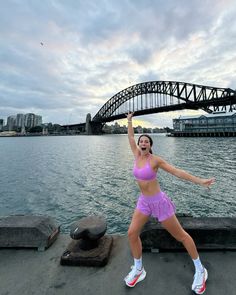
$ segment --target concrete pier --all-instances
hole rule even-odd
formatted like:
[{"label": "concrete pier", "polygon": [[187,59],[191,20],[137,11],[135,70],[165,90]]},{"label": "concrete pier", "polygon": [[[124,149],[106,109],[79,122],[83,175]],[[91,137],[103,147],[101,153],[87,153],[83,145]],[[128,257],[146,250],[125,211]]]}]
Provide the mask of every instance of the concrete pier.
[{"label": "concrete pier", "polygon": [[[196,245],[198,249],[205,250],[236,250],[236,217],[203,217],[195,218],[197,217],[178,216],[178,219],[183,228],[189,233],[194,240]],[[140,235],[142,242],[143,247],[143,251],[173,250],[185,250],[182,244],[174,239],[154,218],[150,218],[146,225],[144,227]]]},{"label": "concrete pier", "polygon": [[[113,245],[110,258],[108,264],[104,267],[60,266],[60,258],[70,239],[69,235],[59,235],[57,240],[44,252],[39,252],[34,249],[0,249],[0,295],[7,295],[19,294],[24,295],[68,295],[72,294],[85,295],[118,295],[133,294],[141,295],[145,294],[152,295],[188,295],[192,294],[191,287],[194,269],[192,262],[187,253],[183,252],[167,252],[153,253],[147,252],[143,253],[144,266],[147,272],[147,277],[133,288],[126,287],[123,279],[130,270],[131,263],[133,263],[126,236],[113,236]],[[230,295],[235,294],[236,286],[235,276],[236,262],[236,251],[200,251],[201,258],[209,273],[209,279],[207,282],[207,290],[204,294],[211,295]]]},{"label": "concrete pier", "polygon": [[56,239],[60,231],[60,227],[53,218],[47,216],[25,215],[11,215],[13,216],[0,217],[0,247],[3,248],[18,248],[22,247],[29,248],[34,248],[36,247],[39,251],[43,251],[49,247]]}]

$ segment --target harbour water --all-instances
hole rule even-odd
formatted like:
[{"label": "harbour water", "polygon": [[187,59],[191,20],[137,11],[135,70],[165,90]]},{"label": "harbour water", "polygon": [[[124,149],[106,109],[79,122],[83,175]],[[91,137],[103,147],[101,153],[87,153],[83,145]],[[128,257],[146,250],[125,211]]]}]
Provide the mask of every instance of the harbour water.
[{"label": "harbour water", "polygon": [[[108,225],[108,233],[126,234],[139,192],[138,188],[132,175],[133,156],[129,148],[127,135],[104,135],[102,136],[77,136],[0,138],[0,195],[1,201],[0,216],[15,214],[43,214],[51,216],[56,219],[61,226],[61,231],[65,233],[69,232],[70,224],[79,218],[93,214],[101,214],[106,218]],[[158,176],[162,190],[166,192],[175,203],[177,208],[177,213],[186,213],[195,216],[236,216],[236,143],[235,138],[177,138],[153,134],[154,143],[153,152],[161,156],[170,163],[195,175],[206,178],[215,176],[216,182],[210,190],[179,179],[163,171],[159,171]]]}]

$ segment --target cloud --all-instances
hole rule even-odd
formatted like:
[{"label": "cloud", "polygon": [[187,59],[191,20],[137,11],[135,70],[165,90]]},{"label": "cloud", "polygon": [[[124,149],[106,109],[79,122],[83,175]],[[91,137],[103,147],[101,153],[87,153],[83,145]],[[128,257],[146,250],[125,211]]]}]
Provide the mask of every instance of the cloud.
[{"label": "cloud", "polygon": [[[80,122],[84,121],[88,112],[94,116],[104,103],[121,90],[137,83],[152,80],[164,80],[183,81],[206,85],[235,88],[236,77],[235,70],[236,61],[235,46],[236,23],[235,19],[236,5],[233,0],[181,1],[148,0],[98,1],[59,1],[50,0],[43,3],[39,0],[33,1],[10,0],[1,3],[0,22],[0,118],[17,113],[33,111],[43,116],[43,120],[63,124]],[[152,124],[172,124],[172,114],[147,115],[139,119]]]}]

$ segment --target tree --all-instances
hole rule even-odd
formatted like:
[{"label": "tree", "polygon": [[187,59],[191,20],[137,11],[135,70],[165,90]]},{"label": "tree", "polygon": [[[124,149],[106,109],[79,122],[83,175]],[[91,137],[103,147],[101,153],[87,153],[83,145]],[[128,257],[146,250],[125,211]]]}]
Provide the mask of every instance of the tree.
[{"label": "tree", "polygon": [[43,128],[40,126],[34,126],[36,127],[32,127],[29,129],[29,133],[42,133]]}]

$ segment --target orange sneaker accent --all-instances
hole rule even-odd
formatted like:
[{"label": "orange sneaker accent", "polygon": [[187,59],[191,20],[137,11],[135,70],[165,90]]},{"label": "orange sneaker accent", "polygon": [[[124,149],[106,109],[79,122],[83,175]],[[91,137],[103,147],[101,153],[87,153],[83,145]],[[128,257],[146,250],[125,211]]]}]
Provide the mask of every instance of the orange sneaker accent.
[{"label": "orange sneaker accent", "polygon": [[131,266],[132,270],[124,279],[125,282],[128,287],[133,287],[139,282],[145,279],[146,275],[146,272],[143,267],[141,271],[137,271],[134,267],[135,266]]},{"label": "orange sneaker accent", "polygon": [[136,276],[136,278],[130,283],[126,283],[131,286],[135,286],[136,283],[140,276],[141,276],[142,272],[140,274]]}]

